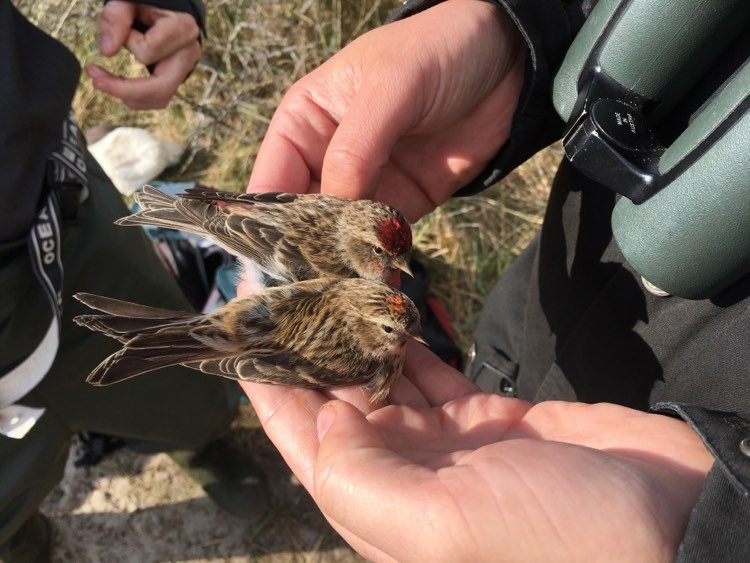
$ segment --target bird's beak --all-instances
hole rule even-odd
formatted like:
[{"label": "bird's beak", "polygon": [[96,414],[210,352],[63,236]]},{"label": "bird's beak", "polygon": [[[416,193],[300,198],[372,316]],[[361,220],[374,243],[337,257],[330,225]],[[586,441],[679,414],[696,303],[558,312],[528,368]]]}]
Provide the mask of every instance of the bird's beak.
[{"label": "bird's beak", "polygon": [[419,336],[412,336],[412,339],[428,347],[429,347],[429,345],[426,340]]},{"label": "bird's beak", "polygon": [[397,257],[393,262],[393,268],[400,270],[408,275],[413,278],[414,276],[408,264],[408,261],[403,257]]}]

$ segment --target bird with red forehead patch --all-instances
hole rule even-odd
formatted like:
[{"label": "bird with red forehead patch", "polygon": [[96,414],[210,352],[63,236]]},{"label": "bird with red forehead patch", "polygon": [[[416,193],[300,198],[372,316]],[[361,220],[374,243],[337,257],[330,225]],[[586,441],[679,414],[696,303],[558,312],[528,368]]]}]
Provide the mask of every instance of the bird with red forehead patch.
[{"label": "bird with red forehead patch", "polygon": [[250,261],[262,272],[264,287],[283,285],[316,278],[351,278],[358,277],[397,284],[399,272],[411,273],[409,266],[412,242],[411,226],[399,211],[383,203],[366,200],[352,200],[334,195],[281,193],[273,192],[246,194],[224,192],[204,187],[192,188],[174,198],[147,186],[135,197],[142,210],[118,221],[121,226],[148,225],[185,231],[208,238],[245,262]]},{"label": "bird with red forehead patch", "polygon": [[240,380],[318,389],[363,384],[371,393],[372,401],[385,400],[402,373],[408,341],[422,342],[418,309],[408,296],[380,282],[362,279],[329,278],[304,281],[267,289],[257,294],[235,299],[206,315],[155,308],[90,294],[77,294],[76,299],[99,312],[75,317],[77,324],[102,333],[121,342],[122,348],[101,362],[88,377],[88,383],[99,386],[112,384],[162,367],[179,364],[208,373]]}]

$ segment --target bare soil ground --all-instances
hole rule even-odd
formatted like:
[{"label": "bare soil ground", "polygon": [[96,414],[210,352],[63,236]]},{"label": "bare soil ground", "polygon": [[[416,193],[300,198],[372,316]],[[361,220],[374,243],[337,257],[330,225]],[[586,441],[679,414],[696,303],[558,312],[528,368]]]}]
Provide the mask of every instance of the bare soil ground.
[{"label": "bare soil ground", "polygon": [[235,443],[245,445],[269,477],[270,510],[259,521],[249,524],[229,515],[216,506],[196,484],[165,454],[146,456],[124,449],[117,450],[95,467],[77,469],[73,462],[81,456],[82,447],[79,441],[72,448],[63,480],[42,505],[42,511],[51,518],[54,528],[54,561],[62,563],[133,563],[171,561],[211,561],[292,563],[313,561],[350,563],[362,561],[331,528],[259,427],[251,407],[244,406],[234,429]]}]

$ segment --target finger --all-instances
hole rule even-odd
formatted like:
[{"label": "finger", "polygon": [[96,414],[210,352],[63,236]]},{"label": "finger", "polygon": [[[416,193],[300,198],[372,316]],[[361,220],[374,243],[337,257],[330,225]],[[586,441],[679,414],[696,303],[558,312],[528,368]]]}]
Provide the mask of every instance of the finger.
[{"label": "finger", "polygon": [[605,403],[594,404],[572,403],[560,401],[548,401],[535,405],[524,417],[524,424],[515,427],[508,437],[513,438],[530,432],[546,440],[555,440],[618,453],[622,455],[652,459],[656,457],[680,460],[684,465],[705,470],[713,463],[713,459],[695,433],[682,420],[662,415],[643,412],[617,405]]},{"label": "finger", "polygon": [[134,3],[117,0],[113,0],[105,4],[99,17],[100,39],[100,51],[105,57],[110,57],[116,54],[124,45],[130,32],[135,19],[136,7]]},{"label": "finger", "polygon": [[126,78],[112,74],[95,65],[89,65],[85,71],[92,79],[93,86],[99,90],[121,100],[127,107],[133,110],[160,109],[166,107],[177,86],[170,81],[155,76],[143,77],[132,77]]},{"label": "finger", "polygon": [[[395,87],[382,84],[364,83],[341,118],[324,158],[321,176],[322,191],[355,199],[373,199],[381,176],[390,158],[391,153],[399,138],[413,126],[413,119],[410,113],[412,105],[408,100],[400,100],[401,92],[410,90],[399,85]],[[398,72],[386,78],[398,81]]]},{"label": "finger", "polygon": [[[282,455],[286,462],[308,492],[313,495],[313,470],[314,460],[318,450],[318,436],[316,422],[317,415],[326,400],[321,394],[314,391],[243,382],[241,384],[253,406],[265,431]],[[371,559],[382,561],[388,560],[380,551],[364,542],[350,532],[333,519],[327,517],[332,526],[360,553]]]},{"label": "finger", "polygon": [[275,113],[255,161],[249,183],[248,191],[284,191],[296,193],[305,193],[319,190],[319,184],[324,154],[336,127],[328,112],[317,103],[305,84],[305,82],[294,85],[284,98]]},{"label": "finger", "polygon": [[399,377],[391,391],[388,397],[388,403],[393,405],[406,406],[417,408],[427,408],[431,406],[418,388],[406,377]]},{"label": "finger", "polygon": [[356,408],[361,412],[366,415],[385,405],[371,402],[371,394],[359,385],[355,387],[347,387],[333,388],[323,391],[324,396],[330,399],[335,399],[346,402]]},{"label": "finger", "polygon": [[379,177],[373,199],[386,203],[401,211],[409,222],[414,223],[425,215],[433,211],[437,206],[421,186],[418,180],[410,175],[406,170],[392,163],[383,168]]},{"label": "finger", "polygon": [[151,7],[145,7],[138,13],[138,18],[145,24],[150,26],[145,33],[134,31],[129,34],[124,46],[135,56],[137,60],[145,65],[151,65],[165,59],[178,51],[195,43],[200,48],[198,41],[200,31],[194,18],[189,14],[181,12],[171,12]]},{"label": "finger", "polygon": [[404,374],[415,386],[431,406],[440,406],[454,399],[467,395],[480,392],[479,388],[461,373],[444,362],[423,345],[411,341],[408,345],[404,368]]},{"label": "finger", "polygon": [[95,65],[89,65],[86,69],[87,74],[91,77],[94,87],[123,101],[129,108],[137,110],[162,108],[166,106],[173,95],[193,67],[199,56],[199,46],[195,45],[184,49],[156,65],[153,75],[146,77],[125,78],[114,75]]},{"label": "finger", "polygon": [[293,193],[308,193],[314,180],[310,166],[297,146],[286,136],[278,134],[269,128],[256,157],[247,188],[248,192],[277,191]]}]

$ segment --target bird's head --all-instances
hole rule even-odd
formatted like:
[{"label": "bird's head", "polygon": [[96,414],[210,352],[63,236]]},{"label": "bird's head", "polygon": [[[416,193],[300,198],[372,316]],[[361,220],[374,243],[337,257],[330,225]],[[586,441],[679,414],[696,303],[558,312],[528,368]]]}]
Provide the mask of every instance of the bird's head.
[{"label": "bird's head", "polygon": [[365,200],[352,202],[340,219],[342,243],[350,263],[359,276],[366,279],[393,282],[399,271],[413,275],[409,267],[412,244],[412,231],[408,222],[400,212],[386,204]]},{"label": "bird's head", "polygon": [[381,282],[354,278],[339,281],[337,290],[344,292],[351,307],[350,316],[347,320],[351,327],[356,326],[355,331],[362,339],[361,346],[365,349],[371,348],[380,352],[390,350],[394,352],[401,350],[408,340],[412,339],[424,343],[420,336],[421,330],[420,315],[416,306],[407,295]]}]

